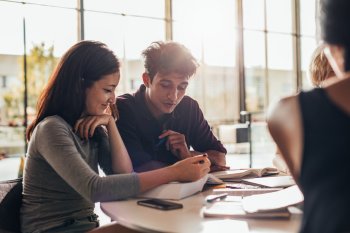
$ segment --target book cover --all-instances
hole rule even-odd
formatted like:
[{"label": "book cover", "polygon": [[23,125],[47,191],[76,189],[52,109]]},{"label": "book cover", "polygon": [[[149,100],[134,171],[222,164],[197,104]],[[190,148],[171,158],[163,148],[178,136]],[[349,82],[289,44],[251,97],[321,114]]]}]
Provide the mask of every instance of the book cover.
[{"label": "book cover", "polygon": [[203,216],[205,217],[228,218],[288,218],[290,217],[290,213],[287,208],[282,209],[273,211],[269,211],[250,213],[244,210],[244,209],[241,202],[222,202],[218,201],[220,202],[216,202],[210,206],[204,207],[203,212]]},{"label": "book cover", "polygon": [[239,189],[223,188],[213,189],[213,194],[216,194],[227,193],[231,196],[238,196],[245,197],[253,195],[266,193],[273,192],[281,190],[281,188],[263,188],[255,189],[257,188],[249,189]]},{"label": "book cover", "polygon": [[277,176],[275,177],[267,177],[257,178],[247,179],[243,179],[243,181],[248,183],[262,186],[271,188],[284,187],[289,187],[296,184],[292,176]]},{"label": "book cover", "polygon": [[226,183],[222,180],[218,178],[214,175],[212,174],[208,174],[208,178],[206,184],[211,185],[216,185],[223,184]]},{"label": "book cover", "polygon": [[274,175],[279,173],[278,169],[271,167],[267,167],[263,168],[254,168],[240,169],[236,169],[224,171],[220,171],[211,173],[211,174],[220,179],[237,179],[248,176],[253,177],[260,177],[268,175]]},{"label": "book cover", "polygon": [[202,191],[203,187],[206,182],[208,178],[208,174],[202,178],[196,181],[192,182],[183,182],[185,183],[178,182],[174,182],[166,184],[164,184],[150,190],[140,194],[138,197],[146,198],[165,199],[175,200],[179,200],[194,194],[198,192]]}]

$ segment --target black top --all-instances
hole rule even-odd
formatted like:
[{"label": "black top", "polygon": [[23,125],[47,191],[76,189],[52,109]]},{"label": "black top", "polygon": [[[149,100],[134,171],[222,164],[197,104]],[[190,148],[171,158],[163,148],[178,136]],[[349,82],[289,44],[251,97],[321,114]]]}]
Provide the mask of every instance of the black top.
[{"label": "black top", "polygon": [[141,165],[153,161],[159,161],[167,165],[179,161],[170,151],[166,150],[165,143],[159,140],[158,136],[162,134],[163,130],[172,130],[185,135],[187,146],[192,148],[197,151],[202,152],[209,150],[214,150],[226,153],[226,150],[213,134],[208,123],[204,118],[203,114],[197,102],[188,96],[184,97],[171,114],[166,114],[160,122],[152,115],[147,106],[145,100],[145,86],[142,84],[138,91],[132,95],[125,94],[117,98],[117,106],[119,111],[120,117],[117,123],[118,128],[132,161],[135,170]]},{"label": "black top", "polygon": [[299,98],[301,109],[304,132],[304,138],[303,159],[300,177],[300,182],[301,188],[304,194],[304,212],[301,232],[306,233],[325,233],[350,232],[350,187],[348,184],[350,176],[350,117],[330,100],[324,89],[319,88],[308,92],[301,92]]}]

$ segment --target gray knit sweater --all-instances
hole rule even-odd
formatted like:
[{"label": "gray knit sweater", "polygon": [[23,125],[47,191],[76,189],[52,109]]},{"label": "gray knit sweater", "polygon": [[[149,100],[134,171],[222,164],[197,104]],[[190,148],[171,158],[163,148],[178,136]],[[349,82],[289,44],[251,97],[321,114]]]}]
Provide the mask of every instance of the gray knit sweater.
[{"label": "gray knit sweater", "polygon": [[21,224],[22,232],[40,232],[50,228],[62,225],[67,219],[85,217],[93,213],[94,203],[100,201],[108,201],[121,199],[133,196],[139,193],[140,187],[138,177],[135,173],[127,174],[110,175],[103,177],[99,176],[98,171],[98,163],[107,175],[112,173],[108,137],[105,131],[100,127],[91,140],[82,140],[72,131],[72,127],[59,116],[52,116],[46,118],[37,125],[31,137],[29,144],[24,173],[23,196],[23,203],[21,209]]}]

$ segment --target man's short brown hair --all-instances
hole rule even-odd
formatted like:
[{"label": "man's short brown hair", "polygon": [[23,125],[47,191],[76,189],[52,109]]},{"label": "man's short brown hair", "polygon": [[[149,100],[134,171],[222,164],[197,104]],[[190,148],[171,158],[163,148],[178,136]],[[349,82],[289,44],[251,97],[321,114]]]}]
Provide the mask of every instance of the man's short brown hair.
[{"label": "man's short brown hair", "polygon": [[141,53],[145,60],[144,65],[146,71],[150,77],[151,81],[157,73],[164,74],[168,74],[173,72],[184,75],[190,77],[195,74],[197,67],[199,66],[197,61],[194,57],[186,47],[178,43],[170,41],[168,42],[157,41],[153,43]]}]

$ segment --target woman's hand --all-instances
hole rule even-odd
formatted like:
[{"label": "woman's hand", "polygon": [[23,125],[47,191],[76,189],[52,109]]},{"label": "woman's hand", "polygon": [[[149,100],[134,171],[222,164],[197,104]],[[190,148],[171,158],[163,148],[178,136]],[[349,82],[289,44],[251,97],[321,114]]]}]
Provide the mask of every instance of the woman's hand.
[{"label": "woman's hand", "polygon": [[150,171],[139,173],[140,185],[140,192],[144,192],[160,185],[163,184],[175,181],[184,182],[190,182],[195,181],[203,177],[209,172],[211,164],[205,153],[204,155],[200,155],[184,159],[170,166]]},{"label": "woman's hand", "polygon": [[211,164],[205,153],[204,155],[200,155],[193,157],[187,158],[178,162],[171,166],[174,170],[176,179],[178,181],[184,182],[195,181],[201,178],[205,175],[210,171],[210,166]]},{"label": "woman's hand", "polygon": [[82,138],[84,139],[88,139],[94,135],[94,132],[97,127],[103,125],[107,126],[107,129],[109,124],[115,124],[114,119],[111,115],[105,114],[104,115],[88,116],[79,119],[76,123],[74,127],[75,132]]}]

